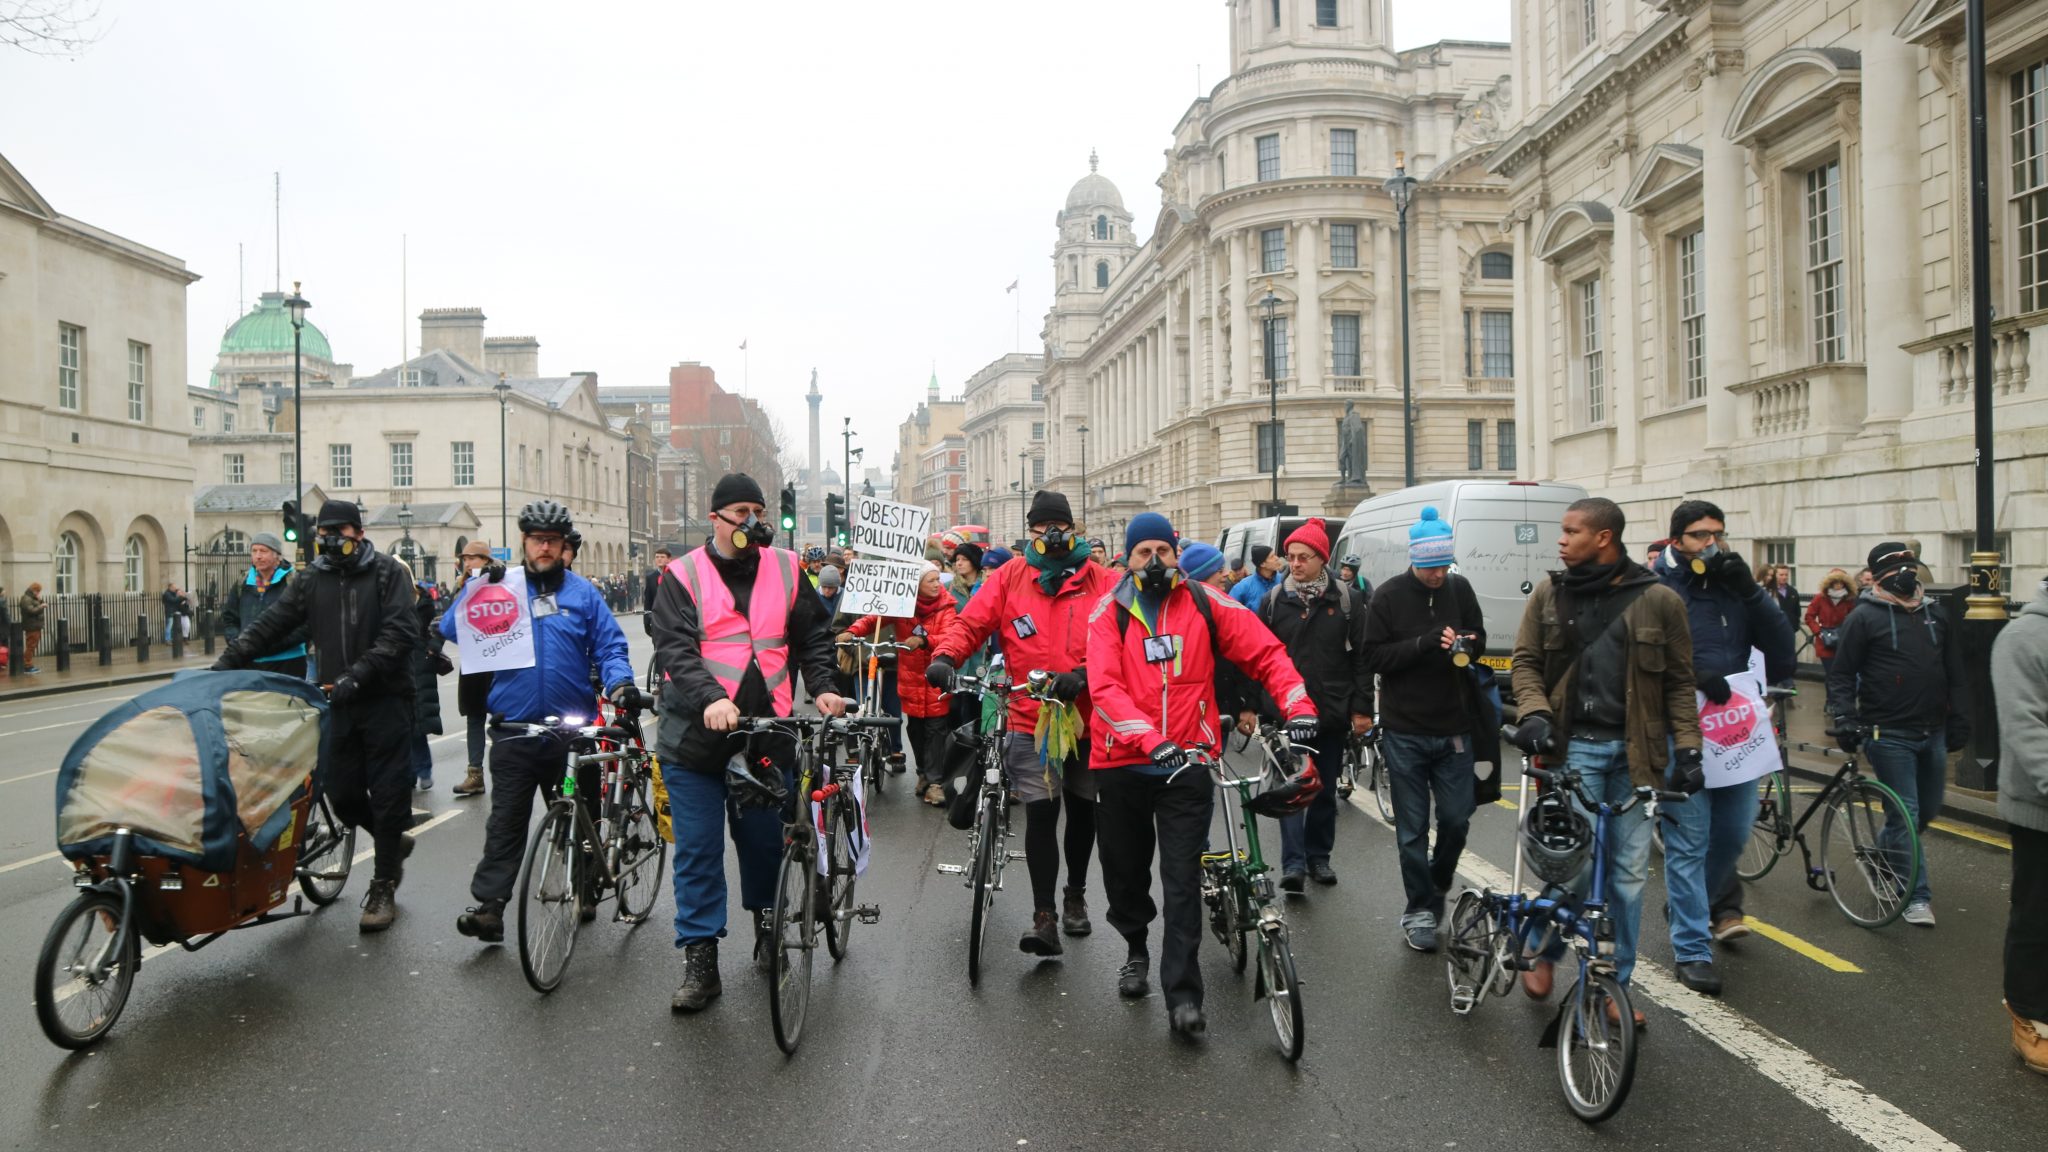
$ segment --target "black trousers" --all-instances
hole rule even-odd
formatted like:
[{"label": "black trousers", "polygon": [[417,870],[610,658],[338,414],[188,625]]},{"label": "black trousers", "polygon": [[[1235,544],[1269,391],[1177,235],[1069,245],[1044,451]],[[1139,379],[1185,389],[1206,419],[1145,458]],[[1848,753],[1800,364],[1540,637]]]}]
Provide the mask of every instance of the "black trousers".
[{"label": "black trousers", "polygon": [[[535,794],[544,791],[550,800],[558,793],[568,750],[568,742],[553,736],[528,736],[515,729],[493,727],[488,767],[491,783],[484,853],[472,877],[471,895],[481,904],[508,901],[522,865]],[[578,770],[577,789],[579,798],[594,821],[600,770],[595,764]]]},{"label": "black trousers", "polygon": [[1197,956],[1203,928],[1200,889],[1201,857],[1213,812],[1214,794],[1208,773],[1191,767],[1170,780],[1127,768],[1106,769],[1097,773],[1098,797],[1096,826],[1108,903],[1107,921],[1123,936],[1132,955],[1149,955],[1148,928],[1157,912],[1150,890],[1154,848],[1158,850],[1160,879],[1165,908],[1159,978],[1168,1009],[1183,1003],[1202,1004],[1204,986]]},{"label": "black trousers", "polygon": [[925,781],[935,783],[943,779],[943,762],[947,740],[950,732],[948,715],[932,718],[906,717],[907,742],[916,759],[920,777]]},{"label": "black trousers", "polygon": [[2010,825],[2013,866],[2010,917],[2005,940],[2004,961],[2004,994],[2012,1009],[2023,1018],[2035,1021],[2048,1020],[2048,833]]},{"label": "black trousers", "polygon": [[409,748],[414,715],[409,683],[402,693],[359,697],[330,711],[325,788],[339,820],[368,832],[374,843],[374,879],[398,880],[402,873],[403,837],[412,824],[413,775]]}]

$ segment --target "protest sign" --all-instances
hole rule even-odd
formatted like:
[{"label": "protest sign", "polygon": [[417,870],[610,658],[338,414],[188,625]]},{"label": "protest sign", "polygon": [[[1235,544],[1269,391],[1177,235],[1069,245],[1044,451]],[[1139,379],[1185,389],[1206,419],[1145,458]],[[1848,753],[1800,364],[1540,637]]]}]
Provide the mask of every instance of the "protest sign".
[{"label": "protest sign", "polygon": [[855,560],[845,575],[842,610],[857,615],[876,615],[904,618],[914,617],[918,587],[924,563],[921,559],[915,563],[860,558]]},{"label": "protest sign", "polygon": [[857,498],[849,545],[860,555],[920,562],[924,561],[932,517],[930,509],[863,495]]},{"label": "protest sign", "polygon": [[468,590],[452,610],[458,612],[456,629],[462,670],[465,674],[529,668],[535,666],[533,627],[523,567],[509,567],[500,582],[494,584],[482,579],[472,581]]},{"label": "protest sign", "polygon": [[1732,693],[1726,704],[1715,705],[1702,694],[1696,692],[1703,743],[1706,787],[1724,787],[1758,779],[1782,767],[1773,724],[1759,676],[1746,672],[1726,677]]}]

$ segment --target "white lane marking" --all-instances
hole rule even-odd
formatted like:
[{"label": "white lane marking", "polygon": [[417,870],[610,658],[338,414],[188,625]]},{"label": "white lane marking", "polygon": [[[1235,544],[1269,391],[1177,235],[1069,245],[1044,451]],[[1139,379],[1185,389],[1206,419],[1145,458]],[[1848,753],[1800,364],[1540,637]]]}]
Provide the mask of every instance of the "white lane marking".
[{"label": "white lane marking", "polygon": [[44,854],[17,861],[0,867],[0,875],[9,872],[35,864],[62,857],[61,851],[53,851]]},{"label": "white lane marking", "polygon": [[[1639,957],[1631,984],[1652,1000],[1675,1014],[1697,1033],[1780,1086],[1871,1147],[1884,1152],[1964,1152],[1957,1145],[1855,1081],[1725,1005],[1683,987],[1663,967]],[[1467,849],[1458,870],[1478,886],[1504,892],[1512,886],[1509,874]],[[1374,820],[1391,827],[1359,802],[1355,795],[1349,802]]]},{"label": "white lane marking", "polygon": [[16,730],[0,732],[0,738],[29,734],[94,723],[99,717],[87,718]]},{"label": "white lane marking", "polygon": [[0,785],[35,779],[56,774],[60,769],[52,768],[44,770],[4,779],[0,779]]},{"label": "white lane marking", "polygon": [[125,703],[140,692],[120,695],[83,700],[70,701],[65,704],[0,714],[0,721],[12,721],[26,716],[65,711],[80,707],[99,704],[112,704]]}]

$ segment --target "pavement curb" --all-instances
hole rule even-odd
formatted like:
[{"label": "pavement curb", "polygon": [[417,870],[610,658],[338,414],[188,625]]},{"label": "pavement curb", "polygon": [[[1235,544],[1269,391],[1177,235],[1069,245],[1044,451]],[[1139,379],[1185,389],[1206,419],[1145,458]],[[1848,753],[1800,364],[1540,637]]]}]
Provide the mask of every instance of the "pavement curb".
[{"label": "pavement curb", "polygon": [[178,672],[206,666],[194,665],[189,667],[171,668],[83,681],[76,680],[58,684],[0,692],[0,705],[15,700],[23,700],[153,681],[169,679]]}]

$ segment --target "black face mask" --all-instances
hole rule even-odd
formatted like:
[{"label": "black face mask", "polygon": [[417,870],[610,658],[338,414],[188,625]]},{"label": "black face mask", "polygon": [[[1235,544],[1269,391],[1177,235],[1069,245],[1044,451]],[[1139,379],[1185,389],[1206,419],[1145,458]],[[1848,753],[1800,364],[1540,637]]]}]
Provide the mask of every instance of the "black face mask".
[{"label": "black face mask", "polygon": [[1062,559],[1069,555],[1078,538],[1072,530],[1054,527],[1049,529],[1032,543],[1033,548],[1042,556],[1054,559]]},{"label": "black face mask", "polygon": [[723,517],[720,518],[735,528],[727,540],[734,549],[743,551],[750,547],[767,547],[774,541],[774,526],[750,514],[744,520],[737,523]]},{"label": "black face mask", "polygon": [[322,533],[317,536],[317,550],[320,555],[335,560],[343,560],[353,555],[357,547],[357,541],[339,535]]},{"label": "black face mask", "polygon": [[1178,569],[1168,569],[1161,557],[1155,555],[1144,567],[1138,570],[1138,583],[1140,591],[1152,596],[1164,596],[1178,584]]},{"label": "black face mask", "polygon": [[1877,585],[1884,591],[1902,600],[1909,600],[1920,590],[1920,584],[1916,571],[1911,567],[1903,567],[1879,580]]}]

